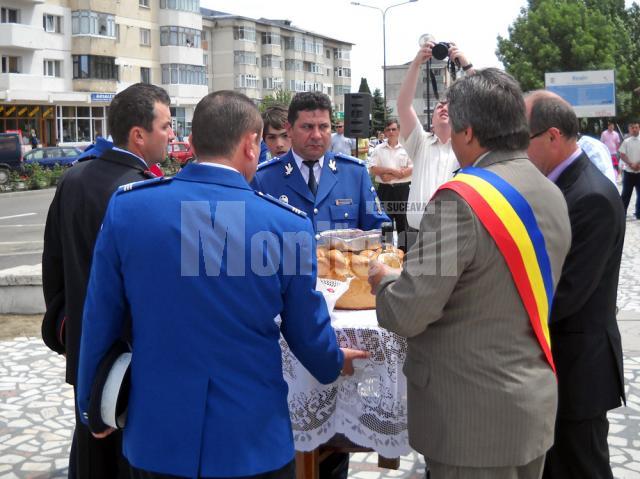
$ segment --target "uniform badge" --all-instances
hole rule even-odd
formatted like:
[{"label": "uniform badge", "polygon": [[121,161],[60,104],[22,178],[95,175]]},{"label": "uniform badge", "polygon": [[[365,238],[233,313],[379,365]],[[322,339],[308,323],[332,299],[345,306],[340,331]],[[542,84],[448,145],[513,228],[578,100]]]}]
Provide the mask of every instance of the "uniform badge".
[{"label": "uniform badge", "polygon": [[331,159],[328,166],[334,173],[337,172],[337,168],[336,163],[334,159]]},{"label": "uniform badge", "polygon": [[370,190],[371,192],[375,192],[375,187],[373,186],[371,186]]},{"label": "uniform badge", "polygon": [[348,205],[352,205],[353,204],[353,200],[351,198],[347,198],[345,199],[336,199],[335,202],[336,206]]},{"label": "uniform badge", "polygon": [[288,204],[289,199],[288,198],[286,195],[281,195],[279,198],[279,200],[283,202]]},{"label": "uniform badge", "polygon": [[285,165],[285,174],[286,176],[290,176],[293,171],[293,165],[292,167],[291,163],[288,163],[286,164]]}]

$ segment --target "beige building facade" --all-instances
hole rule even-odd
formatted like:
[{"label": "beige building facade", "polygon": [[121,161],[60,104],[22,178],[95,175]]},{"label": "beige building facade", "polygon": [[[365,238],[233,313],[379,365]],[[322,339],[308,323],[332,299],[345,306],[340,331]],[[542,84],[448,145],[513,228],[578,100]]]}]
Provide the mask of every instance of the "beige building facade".
[{"label": "beige building facade", "polygon": [[255,19],[202,9],[204,34],[207,40],[206,58],[209,90],[213,91],[223,89],[233,89],[241,92],[258,102],[268,95],[272,95],[278,90],[288,90],[292,92],[317,91],[328,94],[337,111],[344,111],[344,93],[351,93],[351,63],[350,59],[352,44],[298,28],[286,20]]}]

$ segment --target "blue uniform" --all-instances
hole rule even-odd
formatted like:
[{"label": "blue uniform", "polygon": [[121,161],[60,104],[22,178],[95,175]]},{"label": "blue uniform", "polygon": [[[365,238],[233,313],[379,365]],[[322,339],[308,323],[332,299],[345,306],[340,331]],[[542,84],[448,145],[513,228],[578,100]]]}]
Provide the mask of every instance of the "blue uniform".
[{"label": "blue uniform", "polygon": [[[122,187],[111,199],[95,249],[84,312],[79,369],[78,404],[81,414],[87,411],[90,392],[99,361],[119,336],[124,320],[130,313],[132,324],[131,388],[127,421],[124,431],[124,454],[135,468],[184,477],[221,477],[246,476],[276,470],[294,459],[294,448],[287,399],[287,385],[283,378],[279,340],[280,331],[297,357],[322,384],[336,380],[343,362],[323,296],[315,291],[316,277],[315,242],[311,223],[301,211],[255,192],[238,172],[205,165],[189,164],[173,178],[159,178]],[[273,320],[279,313],[283,320],[280,329]]]},{"label": "blue uniform", "polygon": [[320,178],[315,199],[303,177],[290,150],[287,154],[282,157],[260,164],[252,184],[255,189],[280,199],[304,211],[313,222],[314,230],[318,232],[331,229],[354,228],[365,230],[378,229],[382,223],[391,221],[383,211],[365,166],[361,160],[345,155],[326,152]]}]

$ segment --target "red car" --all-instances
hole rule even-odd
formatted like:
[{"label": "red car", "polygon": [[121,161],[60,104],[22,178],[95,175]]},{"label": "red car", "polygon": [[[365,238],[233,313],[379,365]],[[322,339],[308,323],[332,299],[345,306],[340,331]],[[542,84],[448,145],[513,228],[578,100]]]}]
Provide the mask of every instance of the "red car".
[{"label": "red car", "polygon": [[193,157],[192,151],[190,147],[189,143],[183,142],[173,142],[169,144],[168,143],[167,152],[170,159],[177,162],[182,166],[183,166],[192,161]]}]

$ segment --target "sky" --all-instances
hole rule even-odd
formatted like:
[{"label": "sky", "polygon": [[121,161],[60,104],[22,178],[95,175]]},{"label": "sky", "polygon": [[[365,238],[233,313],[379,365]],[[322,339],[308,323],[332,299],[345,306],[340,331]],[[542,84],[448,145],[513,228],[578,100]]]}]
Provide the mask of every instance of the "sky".
[{"label": "sky", "polygon": [[[418,51],[418,39],[422,34],[430,33],[439,41],[454,41],[476,67],[504,67],[495,55],[498,35],[508,36],[508,29],[526,4],[526,0],[419,0],[388,9],[386,16],[386,41],[387,65],[401,64],[411,61]],[[382,89],[383,77],[382,71],[383,57],[382,12],[374,9],[351,5],[350,0],[326,0],[319,2],[297,0],[201,0],[201,7],[254,18],[289,19],[297,27],[354,44],[351,57],[352,79],[352,89],[357,92],[361,77],[367,78],[371,91],[377,88]],[[383,9],[403,0],[361,0],[365,4]],[[626,0],[627,7],[631,5],[631,0]]]}]

